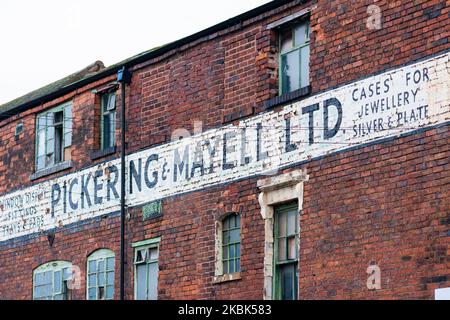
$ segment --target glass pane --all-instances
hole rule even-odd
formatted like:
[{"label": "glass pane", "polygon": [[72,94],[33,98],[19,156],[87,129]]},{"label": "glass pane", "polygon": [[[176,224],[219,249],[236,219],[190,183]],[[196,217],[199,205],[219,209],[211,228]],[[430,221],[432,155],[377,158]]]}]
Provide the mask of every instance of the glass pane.
[{"label": "glass pane", "polygon": [[64,268],[63,271],[63,280],[70,280],[72,277],[72,272],[71,268]]},{"label": "glass pane", "polygon": [[43,130],[39,130],[38,133],[38,147],[37,154],[38,156],[42,156],[45,155],[45,145],[46,147],[45,140],[46,142],[45,131],[46,133],[45,129]]},{"label": "glass pane", "polygon": [[223,258],[224,260],[228,259],[228,246],[224,246],[226,247],[223,247]]},{"label": "glass pane", "polygon": [[226,245],[230,243],[230,233],[229,231],[225,231],[224,233],[223,231],[223,245]]},{"label": "glass pane", "polygon": [[309,85],[309,73],[310,69],[309,67],[310,55],[310,51],[309,44],[308,46],[301,48],[301,87],[305,87]]},{"label": "glass pane", "polygon": [[240,220],[241,220],[239,215],[237,215],[236,218],[236,227],[240,227]]},{"label": "glass pane", "polygon": [[110,258],[108,258],[107,261],[107,270],[114,270],[114,258],[112,257]]},{"label": "glass pane", "polygon": [[292,260],[297,258],[297,253],[296,238],[294,237],[290,237],[292,238],[288,238],[288,259]]},{"label": "glass pane", "polygon": [[224,261],[223,266],[223,273],[226,274],[228,273],[228,263],[229,265],[228,261]]},{"label": "glass pane", "polygon": [[146,270],[147,266],[146,264],[136,265],[136,285],[135,283],[136,289],[136,299],[139,300],[145,300],[147,299],[147,295]]},{"label": "glass pane", "polygon": [[96,292],[97,288],[95,286],[94,288],[90,288],[88,291],[88,299],[91,300],[96,300]]},{"label": "glass pane", "polygon": [[112,110],[115,109],[116,101],[116,95],[114,94],[109,94],[108,105],[108,110]]},{"label": "glass pane", "polygon": [[44,272],[43,277],[43,283],[46,284],[51,284],[52,282],[52,278],[53,272],[51,271],[46,271],[48,272]]},{"label": "glass pane", "polygon": [[289,28],[288,28],[281,33],[280,38],[280,49],[281,53],[288,51],[293,48],[292,34],[292,30]]},{"label": "glass pane", "polygon": [[282,238],[278,240],[278,260],[281,261],[285,261],[287,257],[286,256],[286,243],[285,238]]},{"label": "glass pane", "polygon": [[281,60],[281,75],[282,79],[283,93],[287,93],[296,90],[300,88],[300,59],[299,54],[300,56],[300,50],[296,50],[289,53],[282,55]]},{"label": "glass pane", "polygon": [[100,272],[105,270],[105,262],[104,260],[100,260],[99,262],[98,260],[98,271]]},{"label": "glass pane", "polygon": [[114,287],[112,286],[107,286],[106,289],[106,299],[113,299],[114,295]]},{"label": "glass pane", "polygon": [[149,265],[149,272],[148,295],[148,299],[151,300],[157,300],[157,289],[158,271],[158,267],[157,263],[152,263],[150,264]]},{"label": "glass pane", "polygon": [[115,137],[116,119],[116,114],[115,112],[111,112],[110,115],[110,146],[114,146],[115,144]]},{"label": "glass pane", "polygon": [[288,225],[287,227],[288,235],[294,235],[296,234],[296,230],[297,218],[296,220],[297,215],[295,211],[291,211],[287,213],[288,219]]},{"label": "glass pane", "polygon": [[102,109],[103,112],[107,111],[109,97],[108,94],[104,94],[101,99]]},{"label": "glass pane", "polygon": [[113,285],[114,283],[114,272],[108,272],[107,275],[107,285]]},{"label": "glass pane", "polygon": [[48,297],[52,296],[52,287],[51,285],[47,285],[42,287],[42,296],[44,297]]},{"label": "glass pane", "polygon": [[235,269],[234,260],[231,260],[229,264],[229,273],[234,273],[235,271]]},{"label": "glass pane", "polygon": [[295,46],[300,46],[304,44],[304,43],[308,41],[307,32],[308,32],[308,28],[306,23],[304,23],[297,25],[295,28]]},{"label": "glass pane", "polygon": [[240,272],[240,259],[237,259],[235,260],[236,262],[235,272]]},{"label": "glass pane", "polygon": [[41,156],[37,158],[37,169],[39,170],[44,168],[45,166],[45,156]]},{"label": "glass pane", "polygon": [[88,281],[88,286],[91,287],[95,287],[97,284],[97,275],[95,274],[91,274],[90,276],[89,274]]},{"label": "glass pane", "polygon": [[230,239],[231,243],[235,243],[240,242],[240,229],[235,229],[230,232]]},{"label": "glass pane", "polygon": [[105,273],[103,272],[99,272],[98,275],[98,286],[104,286],[105,284]]},{"label": "glass pane", "polygon": [[294,266],[293,264],[289,264],[281,267],[281,299],[286,300],[293,300],[295,299],[294,294],[294,275],[295,271]]},{"label": "glass pane", "polygon": [[158,248],[154,248],[150,249],[150,260],[157,260],[158,258]]},{"label": "glass pane", "polygon": [[223,222],[223,230],[226,230],[230,228],[230,220],[229,218],[225,218]]},{"label": "glass pane", "polygon": [[234,245],[231,245],[229,248],[229,259],[234,259],[235,257],[235,249]]},{"label": "glass pane", "polygon": [[55,293],[59,293],[62,292],[62,272],[60,271],[55,271],[54,274],[54,291]]},{"label": "glass pane", "polygon": [[42,273],[36,273],[35,276],[35,287],[42,285],[43,285],[44,281],[44,274]]},{"label": "glass pane", "polygon": [[95,273],[97,271],[96,268],[97,261],[95,260],[93,261],[89,261],[88,266],[88,273]]},{"label": "glass pane", "polygon": [[111,115],[107,114],[103,116],[103,148],[105,149],[110,147],[109,142],[110,144],[110,134],[111,132],[109,116]]},{"label": "glass pane", "polygon": [[235,247],[235,255],[236,257],[240,257],[240,244],[236,244]]},{"label": "glass pane", "polygon": [[280,213],[279,212],[277,221],[278,225],[278,237],[281,237],[286,236],[286,213]]},{"label": "glass pane", "polygon": [[45,115],[42,115],[38,117],[37,122],[37,130],[39,131],[45,129],[46,123],[46,119],[47,119]]}]

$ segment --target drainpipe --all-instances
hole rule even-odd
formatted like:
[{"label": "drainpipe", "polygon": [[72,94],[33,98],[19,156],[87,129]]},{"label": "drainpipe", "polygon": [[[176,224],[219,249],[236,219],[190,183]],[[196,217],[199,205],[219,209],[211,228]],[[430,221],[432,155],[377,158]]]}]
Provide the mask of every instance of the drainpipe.
[{"label": "drainpipe", "polygon": [[126,147],[126,123],[125,102],[126,84],[131,83],[131,73],[124,67],[118,71],[117,78],[117,82],[121,84],[121,149],[120,153],[121,157],[121,185],[120,208],[121,213],[120,218],[120,300],[125,300],[125,227],[125,215],[126,209],[125,205],[126,197],[126,165],[125,161]]}]

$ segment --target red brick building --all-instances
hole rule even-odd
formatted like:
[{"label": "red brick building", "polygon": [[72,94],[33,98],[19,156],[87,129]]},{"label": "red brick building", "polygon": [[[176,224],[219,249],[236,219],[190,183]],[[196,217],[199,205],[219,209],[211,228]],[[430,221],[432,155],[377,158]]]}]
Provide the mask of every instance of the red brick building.
[{"label": "red brick building", "polygon": [[[294,1],[271,2],[179,41],[151,50],[106,68],[100,61],[81,71],[0,107],[0,299],[119,299],[120,267],[123,262],[125,299],[434,299],[450,286],[449,126],[450,106],[450,7],[448,1]],[[131,73],[131,81],[125,85],[126,178],[124,260],[120,259],[121,229],[121,87],[116,75],[123,67]]]}]

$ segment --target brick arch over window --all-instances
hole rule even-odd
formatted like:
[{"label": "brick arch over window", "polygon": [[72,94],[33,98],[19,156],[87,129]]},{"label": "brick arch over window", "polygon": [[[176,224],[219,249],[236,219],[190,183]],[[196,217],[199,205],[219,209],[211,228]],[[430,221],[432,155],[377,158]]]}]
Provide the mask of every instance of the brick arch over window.
[{"label": "brick arch over window", "polygon": [[[215,226],[216,235],[215,240],[215,273],[214,282],[217,283],[241,279],[240,278],[240,256],[241,234],[241,215],[236,212],[227,212],[216,217]],[[226,251],[224,256],[224,250]]]}]

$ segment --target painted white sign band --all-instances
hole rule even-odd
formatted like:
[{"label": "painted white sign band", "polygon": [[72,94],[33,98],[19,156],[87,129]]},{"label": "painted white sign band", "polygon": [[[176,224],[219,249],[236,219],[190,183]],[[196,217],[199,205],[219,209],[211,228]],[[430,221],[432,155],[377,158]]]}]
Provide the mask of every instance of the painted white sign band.
[{"label": "painted white sign band", "polygon": [[[279,168],[383,138],[392,137],[423,127],[435,125],[449,120],[450,52],[442,55],[328,91],[284,107],[279,111],[271,111],[240,121],[238,125],[230,125],[204,132],[191,137],[132,154],[127,157],[127,206],[136,206],[167,197],[241,179],[249,176],[265,174],[275,174]],[[109,162],[0,196],[0,241],[22,236],[59,227],[119,210],[120,178],[120,159]]]}]

